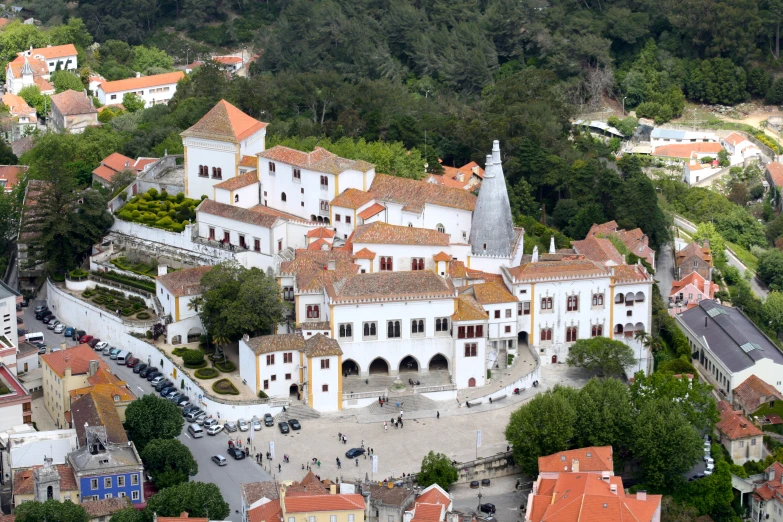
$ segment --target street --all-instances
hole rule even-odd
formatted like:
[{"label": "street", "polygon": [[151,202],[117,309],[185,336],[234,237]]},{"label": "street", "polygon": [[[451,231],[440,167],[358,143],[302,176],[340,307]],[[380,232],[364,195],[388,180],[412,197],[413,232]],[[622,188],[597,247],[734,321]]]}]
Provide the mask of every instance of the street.
[{"label": "street", "polygon": [[478,489],[470,489],[468,484],[462,484],[451,487],[449,491],[453,497],[454,509],[458,511],[476,511],[479,504],[479,492],[482,496],[480,500],[481,504],[488,503],[494,504],[496,508],[495,519],[499,522],[516,522],[523,513],[519,509],[522,504],[526,502],[528,491],[515,490],[516,480],[520,475],[502,477],[491,479],[491,486]]},{"label": "street", "polygon": [[656,260],[656,269],[654,278],[658,281],[659,290],[665,304],[667,304],[671,290],[673,281],[674,258],[671,245],[667,244],[661,247]]}]

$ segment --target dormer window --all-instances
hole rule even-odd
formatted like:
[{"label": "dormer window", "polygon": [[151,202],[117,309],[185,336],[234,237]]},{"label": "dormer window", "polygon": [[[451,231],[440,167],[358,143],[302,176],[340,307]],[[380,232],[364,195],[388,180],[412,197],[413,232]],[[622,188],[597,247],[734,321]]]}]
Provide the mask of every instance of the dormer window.
[{"label": "dormer window", "polygon": [[301,171],[302,170],[294,168],[296,169],[293,169],[293,179],[301,181]]}]

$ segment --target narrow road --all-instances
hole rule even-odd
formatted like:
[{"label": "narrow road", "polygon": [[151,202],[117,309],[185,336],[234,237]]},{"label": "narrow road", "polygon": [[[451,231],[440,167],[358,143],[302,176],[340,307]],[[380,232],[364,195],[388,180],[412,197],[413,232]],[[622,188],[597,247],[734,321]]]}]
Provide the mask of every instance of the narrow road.
[{"label": "narrow road", "polygon": [[668,303],[668,298],[671,292],[673,280],[674,258],[671,244],[667,244],[661,247],[656,260],[656,264],[655,279],[658,283],[659,290],[664,301],[664,303]]}]

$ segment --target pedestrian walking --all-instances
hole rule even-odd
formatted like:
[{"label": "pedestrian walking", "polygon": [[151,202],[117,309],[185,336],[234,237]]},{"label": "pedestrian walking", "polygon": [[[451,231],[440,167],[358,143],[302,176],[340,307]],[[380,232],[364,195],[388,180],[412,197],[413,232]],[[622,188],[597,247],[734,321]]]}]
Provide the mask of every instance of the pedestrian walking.
[{"label": "pedestrian walking", "polygon": [[356,457],[355,462],[357,468],[359,464],[358,463],[358,458],[357,459]]},{"label": "pedestrian walking", "polygon": [[402,417],[404,412],[402,411],[404,410],[400,410],[400,415],[398,416]]},{"label": "pedestrian walking", "polygon": [[278,464],[278,471],[281,472],[281,464]]},{"label": "pedestrian walking", "polygon": [[388,432],[388,426],[386,422],[384,422],[384,431],[387,432]]},{"label": "pedestrian walking", "polygon": [[344,445],[347,445],[347,437],[345,436],[343,436],[343,441]]},{"label": "pedestrian walking", "polygon": [[319,461],[321,460],[317,461],[317,465],[320,469],[321,462]]},{"label": "pedestrian walking", "polygon": [[341,441],[343,437],[342,433],[338,433],[338,441]]},{"label": "pedestrian walking", "polygon": [[361,444],[361,448],[364,449],[364,443],[362,439]]},{"label": "pedestrian walking", "polygon": [[436,413],[436,418],[439,419],[440,415],[438,410]]}]

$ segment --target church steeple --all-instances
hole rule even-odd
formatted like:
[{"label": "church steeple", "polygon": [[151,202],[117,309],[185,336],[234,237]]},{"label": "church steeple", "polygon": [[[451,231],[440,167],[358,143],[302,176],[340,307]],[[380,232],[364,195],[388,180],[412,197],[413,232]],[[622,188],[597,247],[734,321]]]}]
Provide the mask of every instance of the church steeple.
[{"label": "church steeple", "polygon": [[499,141],[495,140],[493,144],[492,155],[487,155],[484,178],[479,193],[472,219],[470,238],[471,250],[473,255],[484,255],[502,257],[511,257],[515,235],[507,190],[500,155]]},{"label": "church steeple", "polygon": [[22,76],[33,76],[33,71],[31,65],[30,65],[27,57],[24,58],[24,63],[22,68],[21,71]]}]

